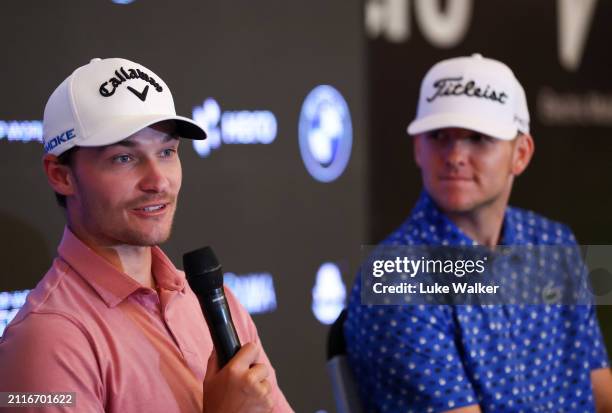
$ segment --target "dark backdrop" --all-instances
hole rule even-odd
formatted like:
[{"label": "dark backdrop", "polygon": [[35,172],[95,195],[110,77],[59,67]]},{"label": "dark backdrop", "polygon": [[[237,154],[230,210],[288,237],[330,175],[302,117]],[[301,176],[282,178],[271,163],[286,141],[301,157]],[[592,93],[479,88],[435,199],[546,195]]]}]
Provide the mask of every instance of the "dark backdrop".
[{"label": "dark backdrop", "polygon": [[[411,142],[404,129],[415,114],[420,78],[436,60],[476,52],[508,62],[526,88],[536,146],[535,158],[526,173],[517,181],[511,202],[569,224],[582,244],[610,244],[610,209],[612,99],[609,46],[612,4],[602,0],[535,2],[531,0],[378,0],[333,2],[318,0],[302,2],[232,0],[227,2],[139,0],[121,6],[109,0],[82,1],[72,0],[35,1],[3,2],[0,11],[1,80],[0,120],[40,120],[48,94],[73,70],[93,57],[126,57],[148,66],[170,85],[180,114],[188,115],[209,96],[215,98],[223,110],[267,110],[276,114],[278,135],[271,145],[223,145],[206,158],[200,158],[187,143],[181,147],[184,181],[173,239],[163,247],[178,266],[183,252],[207,244],[213,245],[226,269],[235,273],[268,272],[273,275],[278,309],[253,317],[287,398],[297,412],[334,411],[330,387],[324,368],[325,326],[316,320],[311,309],[315,273],[325,260],[338,264],[345,284],[350,284],[358,264],[360,244],[377,242],[396,227],[409,212],[420,191],[420,175],[412,161]],[[32,288],[50,264],[63,227],[63,218],[45,181],[40,164],[41,144],[10,141],[0,133],[0,176],[4,182],[0,214],[2,271],[0,275],[0,291]],[[308,174],[301,160],[297,134],[300,109],[305,96],[318,84],[330,84],[340,91],[351,109],[354,148],[345,173],[331,183],[319,183]],[[598,308],[609,343],[612,320],[606,307]],[[593,6],[591,14],[577,4]]]}]

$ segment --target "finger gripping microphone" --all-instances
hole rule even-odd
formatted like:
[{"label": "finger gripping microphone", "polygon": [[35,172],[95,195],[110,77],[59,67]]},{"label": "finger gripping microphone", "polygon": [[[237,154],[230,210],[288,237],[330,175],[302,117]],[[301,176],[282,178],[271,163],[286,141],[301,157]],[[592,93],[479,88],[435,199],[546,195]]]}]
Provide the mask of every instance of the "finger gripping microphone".
[{"label": "finger gripping microphone", "polygon": [[187,280],[198,299],[210,331],[221,369],[239,350],[241,346],[232,319],[224,292],[223,285],[223,274],[221,266],[211,247],[207,246],[187,253],[183,255],[183,264]]}]

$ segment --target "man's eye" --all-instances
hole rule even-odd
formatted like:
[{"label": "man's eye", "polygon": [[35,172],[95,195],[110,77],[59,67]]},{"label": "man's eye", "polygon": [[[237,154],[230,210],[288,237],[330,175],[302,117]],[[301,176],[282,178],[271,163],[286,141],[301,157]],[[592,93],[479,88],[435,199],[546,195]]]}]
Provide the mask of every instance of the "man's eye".
[{"label": "man's eye", "polygon": [[171,148],[170,148],[162,151],[161,155],[163,156],[161,157],[172,157],[176,152],[176,150]]},{"label": "man's eye", "polygon": [[130,162],[132,159],[133,158],[129,155],[124,155],[126,154],[122,155],[118,155],[113,157],[112,160],[115,163],[121,164]]},{"label": "man's eye", "polygon": [[490,141],[492,139],[484,135],[477,133],[475,133],[470,136],[470,140],[475,143],[486,143]]}]

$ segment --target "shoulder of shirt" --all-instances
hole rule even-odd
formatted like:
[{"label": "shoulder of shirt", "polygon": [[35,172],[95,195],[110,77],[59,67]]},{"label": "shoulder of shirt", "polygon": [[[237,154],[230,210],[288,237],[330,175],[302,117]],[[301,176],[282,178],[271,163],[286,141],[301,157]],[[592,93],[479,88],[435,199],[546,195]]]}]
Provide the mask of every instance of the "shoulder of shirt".
[{"label": "shoulder of shirt", "polygon": [[81,321],[71,313],[69,304],[70,300],[66,300],[69,291],[71,287],[67,285],[67,278],[70,278],[69,272],[71,271],[69,267],[63,260],[56,258],[53,263],[53,265],[33,290],[31,290],[24,304],[11,322],[7,327],[5,331],[7,331],[13,327],[28,321],[29,317],[34,314],[42,316],[59,317],[69,322],[84,333],[86,329]]},{"label": "shoulder of shirt", "polygon": [[410,245],[414,245],[418,244],[418,239],[416,239],[416,234],[418,234],[419,230],[416,225],[415,216],[410,215],[404,222],[393,231],[385,238],[381,241],[379,245],[384,246]]},{"label": "shoulder of shirt", "polygon": [[[576,238],[569,226],[562,223],[547,218],[533,211],[523,209],[511,206],[507,206],[507,212],[511,217],[516,228],[524,231],[528,241],[536,245],[548,244],[553,245],[573,245],[577,243]],[[380,244],[384,246],[399,245],[418,245],[420,241],[417,237],[419,230],[417,221],[413,215],[410,215],[403,223],[386,237]]]},{"label": "shoulder of shirt", "polygon": [[560,222],[549,219],[533,211],[511,206],[507,206],[507,214],[510,215],[516,228],[523,231],[530,242],[536,245],[573,245],[577,243],[576,238],[569,226]]}]

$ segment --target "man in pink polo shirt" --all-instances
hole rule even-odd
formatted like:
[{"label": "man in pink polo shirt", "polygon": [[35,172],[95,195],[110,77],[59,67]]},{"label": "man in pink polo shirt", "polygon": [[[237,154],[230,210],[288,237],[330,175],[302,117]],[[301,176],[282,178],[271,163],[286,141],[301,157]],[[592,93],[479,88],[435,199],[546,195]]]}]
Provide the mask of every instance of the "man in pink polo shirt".
[{"label": "man in pink polo shirt", "polygon": [[[44,112],[44,169],[49,182],[65,212],[67,224],[56,258],[47,274],[30,294],[25,304],[0,339],[0,392],[10,392],[8,401],[20,411],[113,412],[292,412],[277,384],[274,371],[261,346],[253,320],[227,289],[229,304],[239,337],[244,346],[222,370],[218,368],[211,337],[196,297],[186,282],[184,274],[175,267],[157,245],[169,239],[182,176],[178,154],[179,138],[205,139],[206,133],[191,120],[176,115],[172,97],[166,83],[148,69],[127,59],[96,59],[74,71],[51,95]],[[19,397],[18,392],[33,392],[34,398]],[[70,394],[59,399],[48,395],[59,392]]]}]

